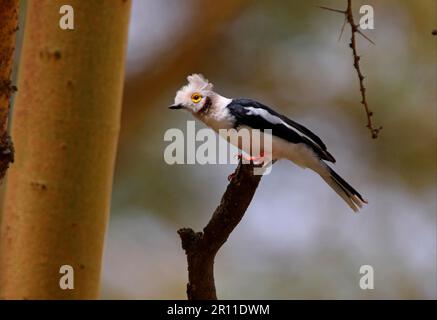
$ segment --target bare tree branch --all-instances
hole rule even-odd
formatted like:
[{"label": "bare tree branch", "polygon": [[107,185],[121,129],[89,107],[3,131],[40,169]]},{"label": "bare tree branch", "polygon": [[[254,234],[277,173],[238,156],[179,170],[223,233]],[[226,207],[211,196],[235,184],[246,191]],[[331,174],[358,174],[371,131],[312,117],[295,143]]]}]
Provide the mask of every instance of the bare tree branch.
[{"label": "bare tree branch", "polygon": [[19,5],[18,0],[1,0],[0,3],[0,183],[5,175],[10,163],[14,162],[14,155],[12,142],[7,130],[8,117],[9,113],[11,96],[16,91],[16,87],[12,85],[11,78],[16,36],[16,32],[18,29],[18,9]]},{"label": "bare tree branch", "polygon": [[243,217],[254,195],[262,176],[253,174],[254,165],[250,164],[242,164],[241,160],[221,200],[220,204],[215,211],[209,222],[202,232],[195,232],[189,228],[184,228],[177,231],[181,239],[183,248],[187,256],[189,279],[187,286],[187,295],[189,300],[213,300],[217,299],[214,280],[214,272],[213,268],[215,255],[228,238],[231,233]]},{"label": "bare tree branch", "polygon": [[[361,57],[358,53],[357,49],[356,40],[356,34],[358,34],[373,44],[375,43],[368,37],[359,29],[359,25],[355,23],[352,10],[352,0],[347,0],[347,9],[345,10],[334,9],[327,7],[319,6],[320,8],[331,11],[344,14],[345,16],[345,21],[350,25],[351,29],[351,40],[349,45],[352,50],[354,62],[353,64],[355,69],[358,76],[361,96],[361,103],[364,107],[367,119],[367,123],[366,126],[371,133],[372,138],[377,138],[379,134],[382,129],[382,126],[376,127],[372,121],[373,113],[369,108],[366,96],[366,89],[364,85],[364,76],[362,73],[359,62]],[[344,23],[340,35],[340,39],[343,32],[344,27]]]}]

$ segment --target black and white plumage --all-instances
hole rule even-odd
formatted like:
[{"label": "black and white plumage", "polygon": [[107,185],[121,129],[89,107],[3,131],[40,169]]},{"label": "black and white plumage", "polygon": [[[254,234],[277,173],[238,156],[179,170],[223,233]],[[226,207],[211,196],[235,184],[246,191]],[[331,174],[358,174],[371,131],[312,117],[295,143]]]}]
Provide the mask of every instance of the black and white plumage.
[{"label": "black and white plumage", "polygon": [[[185,109],[189,111],[197,118],[216,131],[223,129],[237,129],[246,128],[250,130],[258,130],[264,133],[265,129],[270,129],[272,141],[272,154],[268,157],[275,160],[288,159],[303,168],[309,168],[318,173],[331,188],[356,212],[367,202],[363,198],[358,192],[323,161],[335,163],[335,159],[328,151],[326,146],[320,138],[310,130],[259,102],[249,99],[230,99],[222,96],[213,91],[213,85],[201,75],[193,74],[187,78],[189,83],[178,91],[175,98],[175,104],[169,108],[174,109]],[[251,150],[242,150],[250,154]]]},{"label": "black and white plumage", "polygon": [[245,126],[263,131],[265,129],[271,129],[273,135],[295,144],[302,143],[310,147],[321,159],[336,163],[334,157],[327,151],[327,147],[318,136],[305,127],[286,117],[280,114],[268,107],[256,101],[249,99],[238,99],[233,99],[227,107],[236,120],[234,127]]}]

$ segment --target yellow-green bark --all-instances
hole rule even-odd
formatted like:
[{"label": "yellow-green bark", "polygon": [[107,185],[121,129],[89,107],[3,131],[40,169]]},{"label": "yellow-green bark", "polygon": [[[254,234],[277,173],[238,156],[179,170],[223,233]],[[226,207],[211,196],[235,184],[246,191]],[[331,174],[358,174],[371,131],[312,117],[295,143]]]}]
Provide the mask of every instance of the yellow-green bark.
[{"label": "yellow-green bark", "polygon": [[[9,172],[2,220],[0,244],[0,297],[8,299],[93,299],[99,297],[101,260],[109,209],[113,174],[120,119],[125,54],[130,7],[130,1],[120,0],[67,1],[74,9],[74,30],[62,30],[59,26],[59,8],[67,2],[55,0],[28,1],[25,33],[19,70],[18,91],[13,113],[12,130],[16,153],[16,163]],[[74,269],[74,290],[61,290],[59,286],[61,265],[71,265]]]}]

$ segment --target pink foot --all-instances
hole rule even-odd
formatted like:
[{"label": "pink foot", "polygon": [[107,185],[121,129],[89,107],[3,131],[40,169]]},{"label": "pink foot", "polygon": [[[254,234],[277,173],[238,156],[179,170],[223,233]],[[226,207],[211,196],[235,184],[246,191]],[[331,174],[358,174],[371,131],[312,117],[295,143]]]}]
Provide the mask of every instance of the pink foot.
[{"label": "pink foot", "polygon": [[244,157],[242,158],[248,162],[253,162],[255,164],[260,164],[264,163],[265,160],[264,153],[261,153],[260,156],[254,156]]}]

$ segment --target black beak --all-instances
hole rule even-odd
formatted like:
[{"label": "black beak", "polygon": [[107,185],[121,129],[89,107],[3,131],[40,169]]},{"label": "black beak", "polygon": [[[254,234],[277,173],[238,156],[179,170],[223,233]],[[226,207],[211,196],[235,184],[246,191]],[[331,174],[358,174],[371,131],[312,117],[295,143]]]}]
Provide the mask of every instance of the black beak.
[{"label": "black beak", "polygon": [[180,104],[175,104],[177,105],[173,105],[169,106],[169,109],[181,109],[184,107]]}]

